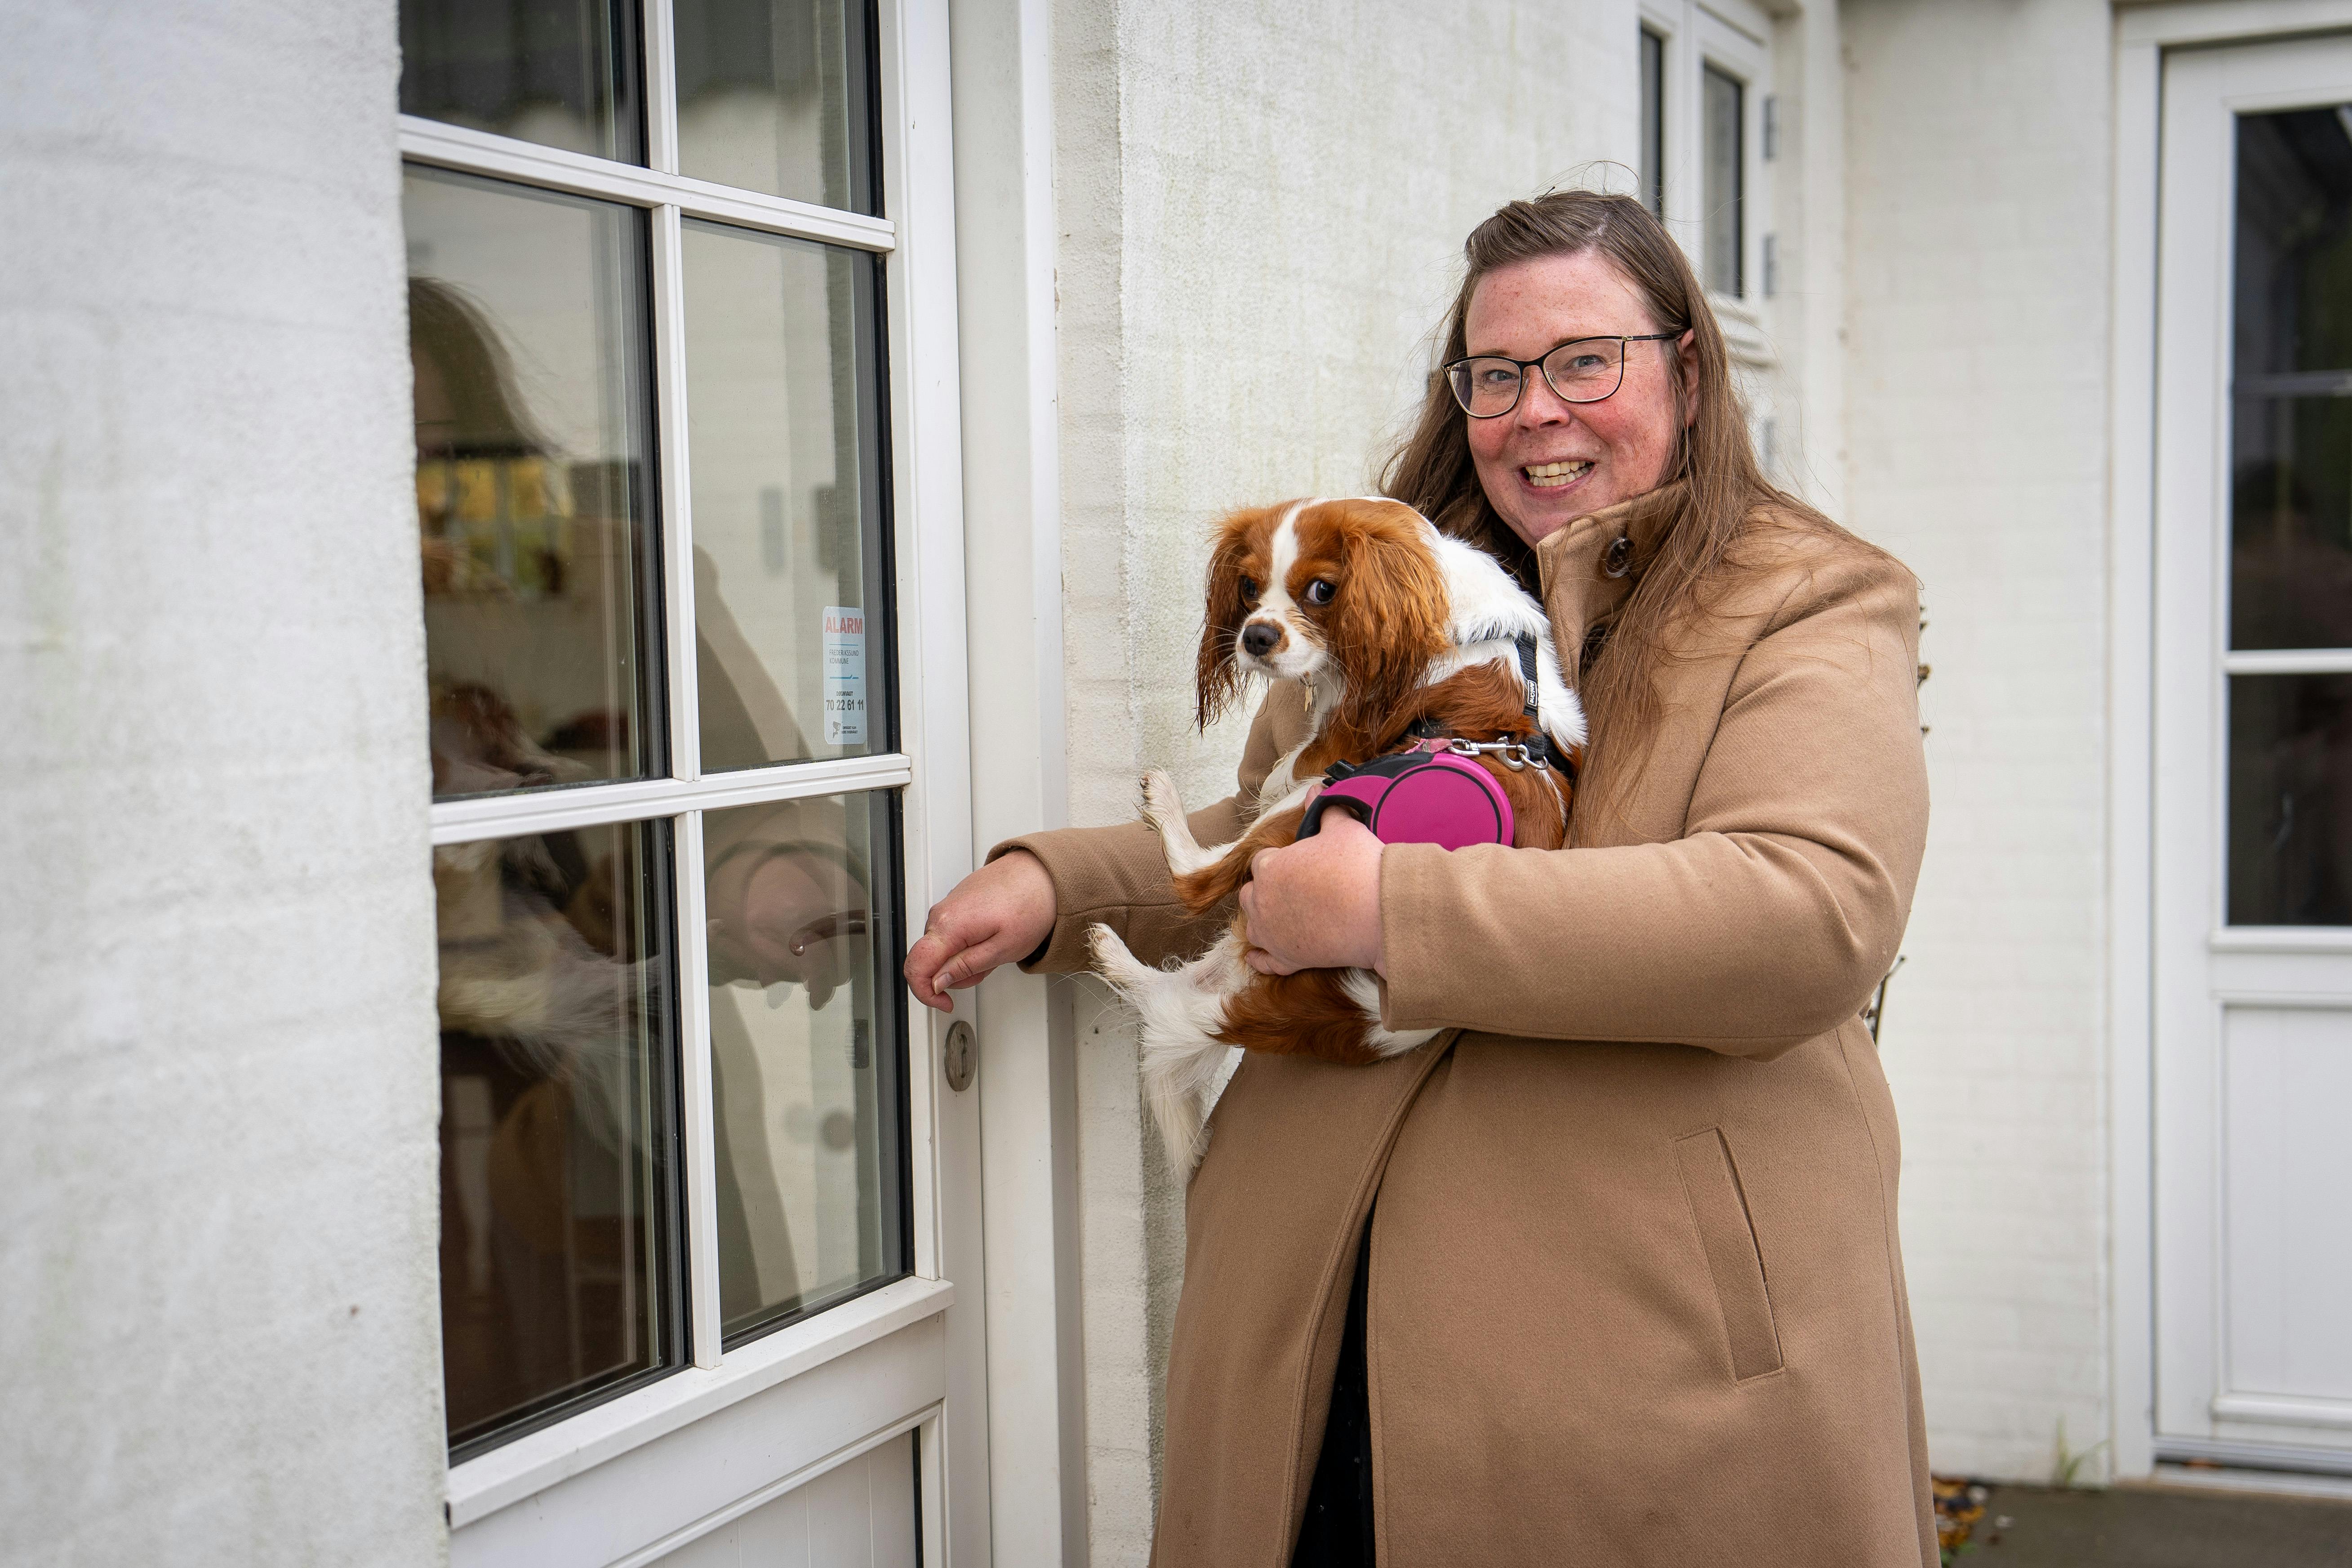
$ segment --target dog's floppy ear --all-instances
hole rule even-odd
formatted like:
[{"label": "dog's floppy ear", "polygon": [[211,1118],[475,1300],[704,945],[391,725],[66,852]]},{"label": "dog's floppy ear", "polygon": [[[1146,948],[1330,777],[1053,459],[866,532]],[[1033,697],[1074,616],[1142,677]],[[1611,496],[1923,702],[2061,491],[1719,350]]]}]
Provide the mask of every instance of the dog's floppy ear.
[{"label": "dog's floppy ear", "polygon": [[1266,509],[1249,509],[1234,512],[1222,521],[1206,574],[1205,620],[1196,660],[1196,723],[1202,731],[1221,715],[1239,689],[1242,676],[1234,657],[1238,632],[1251,606],[1244,600],[1241,584],[1255,531],[1266,515]]},{"label": "dog's floppy ear", "polygon": [[1413,697],[1427,667],[1449,644],[1449,603],[1445,583],[1419,516],[1400,503],[1349,503],[1343,572],[1328,626],[1341,664],[1351,678],[1347,704],[1353,721],[1376,731]]}]

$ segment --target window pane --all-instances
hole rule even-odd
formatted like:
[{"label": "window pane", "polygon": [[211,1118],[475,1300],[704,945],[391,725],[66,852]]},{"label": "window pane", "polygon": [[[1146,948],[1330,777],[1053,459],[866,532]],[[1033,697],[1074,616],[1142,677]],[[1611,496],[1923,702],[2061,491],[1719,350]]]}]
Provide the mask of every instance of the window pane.
[{"label": "window pane", "polygon": [[907,1272],[903,1130],[904,995],[895,975],[899,956],[894,796],[877,794],[818,798],[709,813],[704,819],[722,1310],[730,1336],[819,1308]]},{"label": "window pane", "polygon": [[870,11],[864,0],[677,0],[674,16],[681,172],[691,176],[837,208],[877,212],[873,169],[875,135],[870,83]]},{"label": "window pane", "polygon": [[1643,201],[1654,215],[1664,217],[1664,40],[1644,28],[1640,35],[1640,119],[1642,138],[1640,175]]},{"label": "window pane", "polygon": [[2352,675],[2236,676],[2230,679],[2230,721],[2228,920],[2231,925],[2352,925]]},{"label": "window pane", "polygon": [[1708,65],[1703,71],[1704,201],[1703,241],[1705,286],[1713,291],[1737,298],[1744,292],[1744,155],[1743,85],[1736,79]]},{"label": "window pane", "polygon": [[2352,647],[2352,142],[2343,109],[2246,115],[2238,120],[2231,647],[2246,649]]},{"label": "window pane", "polygon": [[449,1442],[457,1456],[683,1362],[674,1177],[674,1030],[669,1009],[667,825],[634,824],[436,847],[433,865],[438,918],[442,1096],[442,1309]]},{"label": "window pane", "polygon": [[683,236],[702,758],[705,772],[885,751],[891,745],[887,627],[878,611],[883,542],[873,258],[865,254],[690,221]]},{"label": "window pane", "polygon": [[639,163],[644,162],[638,39],[639,7],[629,0],[402,0],[399,10],[403,63],[400,94],[401,111],[596,156]]},{"label": "window pane", "polygon": [[666,767],[658,700],[657,574],[650,523],[644,214],[633,209],[415,168],[404,184],[427,666],[431,684],[433,786],[436,798],[652,773]]}]

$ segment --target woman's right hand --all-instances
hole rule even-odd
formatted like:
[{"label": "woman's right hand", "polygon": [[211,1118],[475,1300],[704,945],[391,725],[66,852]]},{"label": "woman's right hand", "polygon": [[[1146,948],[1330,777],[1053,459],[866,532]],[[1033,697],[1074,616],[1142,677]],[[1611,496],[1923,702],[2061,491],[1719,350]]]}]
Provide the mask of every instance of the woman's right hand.
[{"label": "woman's right hand", "polygon": [[1050,936],[1057,911],[1054,886],[1042,863],[1025,850],[1013,850],[975,870],[930,910],[924,933],[908,952],[902,973],[919,1001],[944,1013],[954,1008],[947,990],[974,985],[1001,963],[1024,958]]}]

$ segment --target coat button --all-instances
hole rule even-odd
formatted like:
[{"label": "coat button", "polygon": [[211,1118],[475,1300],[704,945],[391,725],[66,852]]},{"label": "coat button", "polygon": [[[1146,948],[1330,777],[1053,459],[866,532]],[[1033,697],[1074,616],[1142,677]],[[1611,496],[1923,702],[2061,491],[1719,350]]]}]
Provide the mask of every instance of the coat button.
[{"label": "coat button", "polygon": [[1621,578],[1626,575],[1631,568],[1633,551],[1630,536],[1621,534],[1608,548],[1603,558],[1603,572],[1606,576],[1612,579]]}]

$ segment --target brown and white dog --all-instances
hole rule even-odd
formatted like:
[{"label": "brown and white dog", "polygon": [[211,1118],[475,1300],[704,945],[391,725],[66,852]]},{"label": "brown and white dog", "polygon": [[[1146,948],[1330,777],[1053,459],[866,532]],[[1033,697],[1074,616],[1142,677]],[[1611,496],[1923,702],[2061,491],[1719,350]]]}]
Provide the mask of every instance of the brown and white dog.
[{"label": "brown and white dog", "polygon": [[[1489,554],[1442,532],[1403,503],[1378,499],[1301,500],[1240,511],[1224,520],[1208,573],[1207,616],[1197,661],[1197,720],[1204,729],[1254,677],[1300,681],[1307,687],[1307,739],[1275,763],[1258,794],[1253,823],[1233,845],[1202,847],[1194,840],[1172,780],[1157,770],[1143,778],[1143,815],[1160,832],[1180,901],[1202,913],[1236,893],[1257,850],[1291,844],[1324,770],[1338,761],[1361,764],[1430,733],[1473,742],[1527,742],[1540,733],[1553,754],[1572,764],[1587,739],[1581,705],[1563,677],[1545,612]],[[1308,1054],[1339,1063],[1367,1063],[1417,1047],[1438,1031],[1391,1032],[1381,1024],[1376,979],[1361,969],[1263,976],[1246,965],[1246,924],[1238,913],[1223,938],[1198,960],[1162,971],[1139,962],[1107,925],[1089,934],[1096,968],[1139,1018],[1145,1093],[1173,1167],[1188,1173],[1202,1152],[1207,1113],[1241,1048]],[[1489,750],[1477,757],[1510,798],[1517,847],[1558,848],[1565,840],[1567,777],[1537,761]],[[1534,647],[1534,701],[1522,671],[1522,644]]]}]

